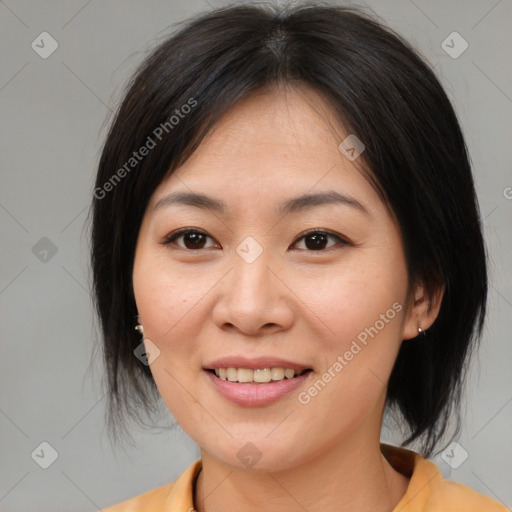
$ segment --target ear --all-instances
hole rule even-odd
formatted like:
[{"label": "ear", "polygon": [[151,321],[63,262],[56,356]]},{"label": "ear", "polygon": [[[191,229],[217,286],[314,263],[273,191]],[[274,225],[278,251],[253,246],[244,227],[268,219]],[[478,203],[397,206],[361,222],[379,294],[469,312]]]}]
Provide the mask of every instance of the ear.
[{"label": "ear", "polygon": [[433,324],[438,315],[441,305],[445,290],[444,285],[438,287],[431,296],[428,295],[424,284],[418,284],[415,288],[413,295],[412,302],[409,306],[407,314],[402,338],[405,340],[414,338],[419,335],[418,327],[425,331]]}]

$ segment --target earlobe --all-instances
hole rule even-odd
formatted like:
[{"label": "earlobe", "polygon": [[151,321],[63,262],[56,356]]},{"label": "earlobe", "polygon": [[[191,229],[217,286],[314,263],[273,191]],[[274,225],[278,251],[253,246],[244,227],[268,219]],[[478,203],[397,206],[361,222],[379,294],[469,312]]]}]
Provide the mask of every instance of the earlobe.
[{"label": "earlobe", "polygon": [[430,295],[428,294],[425,286],[421,284],[416,287],[412,303],[408,310],[407,317],[404,325],[404,329],[402,338],[405,340],[413,339],[420,335],[426,336],[428,330],[434,322],[439,313],[445,289],[444,285],[440,286]]},{"label": "earlobe", "polygon": [[139,315],[136,315],[137,326],[136,324],[135,329],[136,330],[143,336],[144,332],[144,329],[140,319]]}]

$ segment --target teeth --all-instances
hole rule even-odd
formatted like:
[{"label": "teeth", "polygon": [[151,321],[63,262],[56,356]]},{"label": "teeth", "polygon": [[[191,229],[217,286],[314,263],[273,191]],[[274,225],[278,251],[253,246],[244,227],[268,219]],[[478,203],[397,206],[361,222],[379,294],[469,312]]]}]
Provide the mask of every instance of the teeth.
[{"label": "teeth", "polygon": [[[278,367],[274,367],[251,370],[253,369],[241,368],[219,368],[215,369],[215,373],[219,378],[233,382],[247,383],[248,382],[267,383],[271,381],[279,381],[285,378],[289,379],[293,378],[296,374],[295,370],[293,369]],[[298,372],[297,375],[301,375],[304,372]]]},{"label": "teeth", "polygon": [[[272,381],[271,376],[271,369],[269,368],[265,368],[263,369],[257,369],[252,372],[253,374],[253,381],[256,382],[260,382],[264,383]],[[240,371],[239,369],[239,373],[240,375]]]},{"label": "teeth", "polygon": [[295,374],[295,371],[292,369],[285,369],[284,372],[285,377],[288,378],[293,378]]},{"label": "teeth", "polygon": [[275,367],[277,368],[272,368],[270,369],[271,379],[274,380],[280,380],[284,379],[285,373],[285,369],[283,368]]},{"label": "teeth", "polygon": [[227,371],[227,379],[230,381],[237,381],[238,379],[238,370],[235,368],[228,368]]},{"label": "teeth", "polygon": [[254,371],[250,369],[245,369],[239,368],[238,370],[234,370],[238,372],[238,381],[241,382],[253,382],[254,378],[253,379]]}]

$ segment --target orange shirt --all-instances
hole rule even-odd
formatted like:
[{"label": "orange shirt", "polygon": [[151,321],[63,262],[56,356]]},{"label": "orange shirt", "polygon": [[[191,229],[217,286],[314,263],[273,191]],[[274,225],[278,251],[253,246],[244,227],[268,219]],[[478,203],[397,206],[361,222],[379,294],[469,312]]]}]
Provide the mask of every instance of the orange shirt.
[{"label": "orange shirt", "polygon": [[[467,486],[444,479],[436,465],[412,451],[381,443],[381,451],[392,466],[401,473],[411,478],[406,493],[392,512],[511,512],[508,508],[488,497],[475,491]],[[135,497],[103,510],[103,512],[194,512],[194,500],[193,491],[196,478],[202,466],[201,458],[191,465],[173,482]]]}]

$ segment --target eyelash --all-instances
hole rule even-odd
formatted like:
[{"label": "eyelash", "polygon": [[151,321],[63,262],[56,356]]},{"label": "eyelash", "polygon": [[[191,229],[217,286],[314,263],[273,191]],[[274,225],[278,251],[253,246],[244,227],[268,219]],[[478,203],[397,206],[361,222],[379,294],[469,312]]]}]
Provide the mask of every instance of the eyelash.
[{"label": "eyelash", "polygon": [[[306,232],[302,234],[294,241],[293,245],[306,238],[309,236],[320,234],[337,239],[343,245],[350,245],[349,241],[341,236],[326,230],[315,229]],[[188,228],[185,228],[169,235],[163,240],[162,245],[167,246],[171,244],[176,240],[186,234],[193,233],[201,234],[213,240],[214,239],[201,230]],[[326,249],[314,250],[300,249],[307,252],[329,252],[336,247],[332,246]],[[204,249],[189,249],[185,247],[177,246],[181,249],[192,252],[196,252]]]}]

